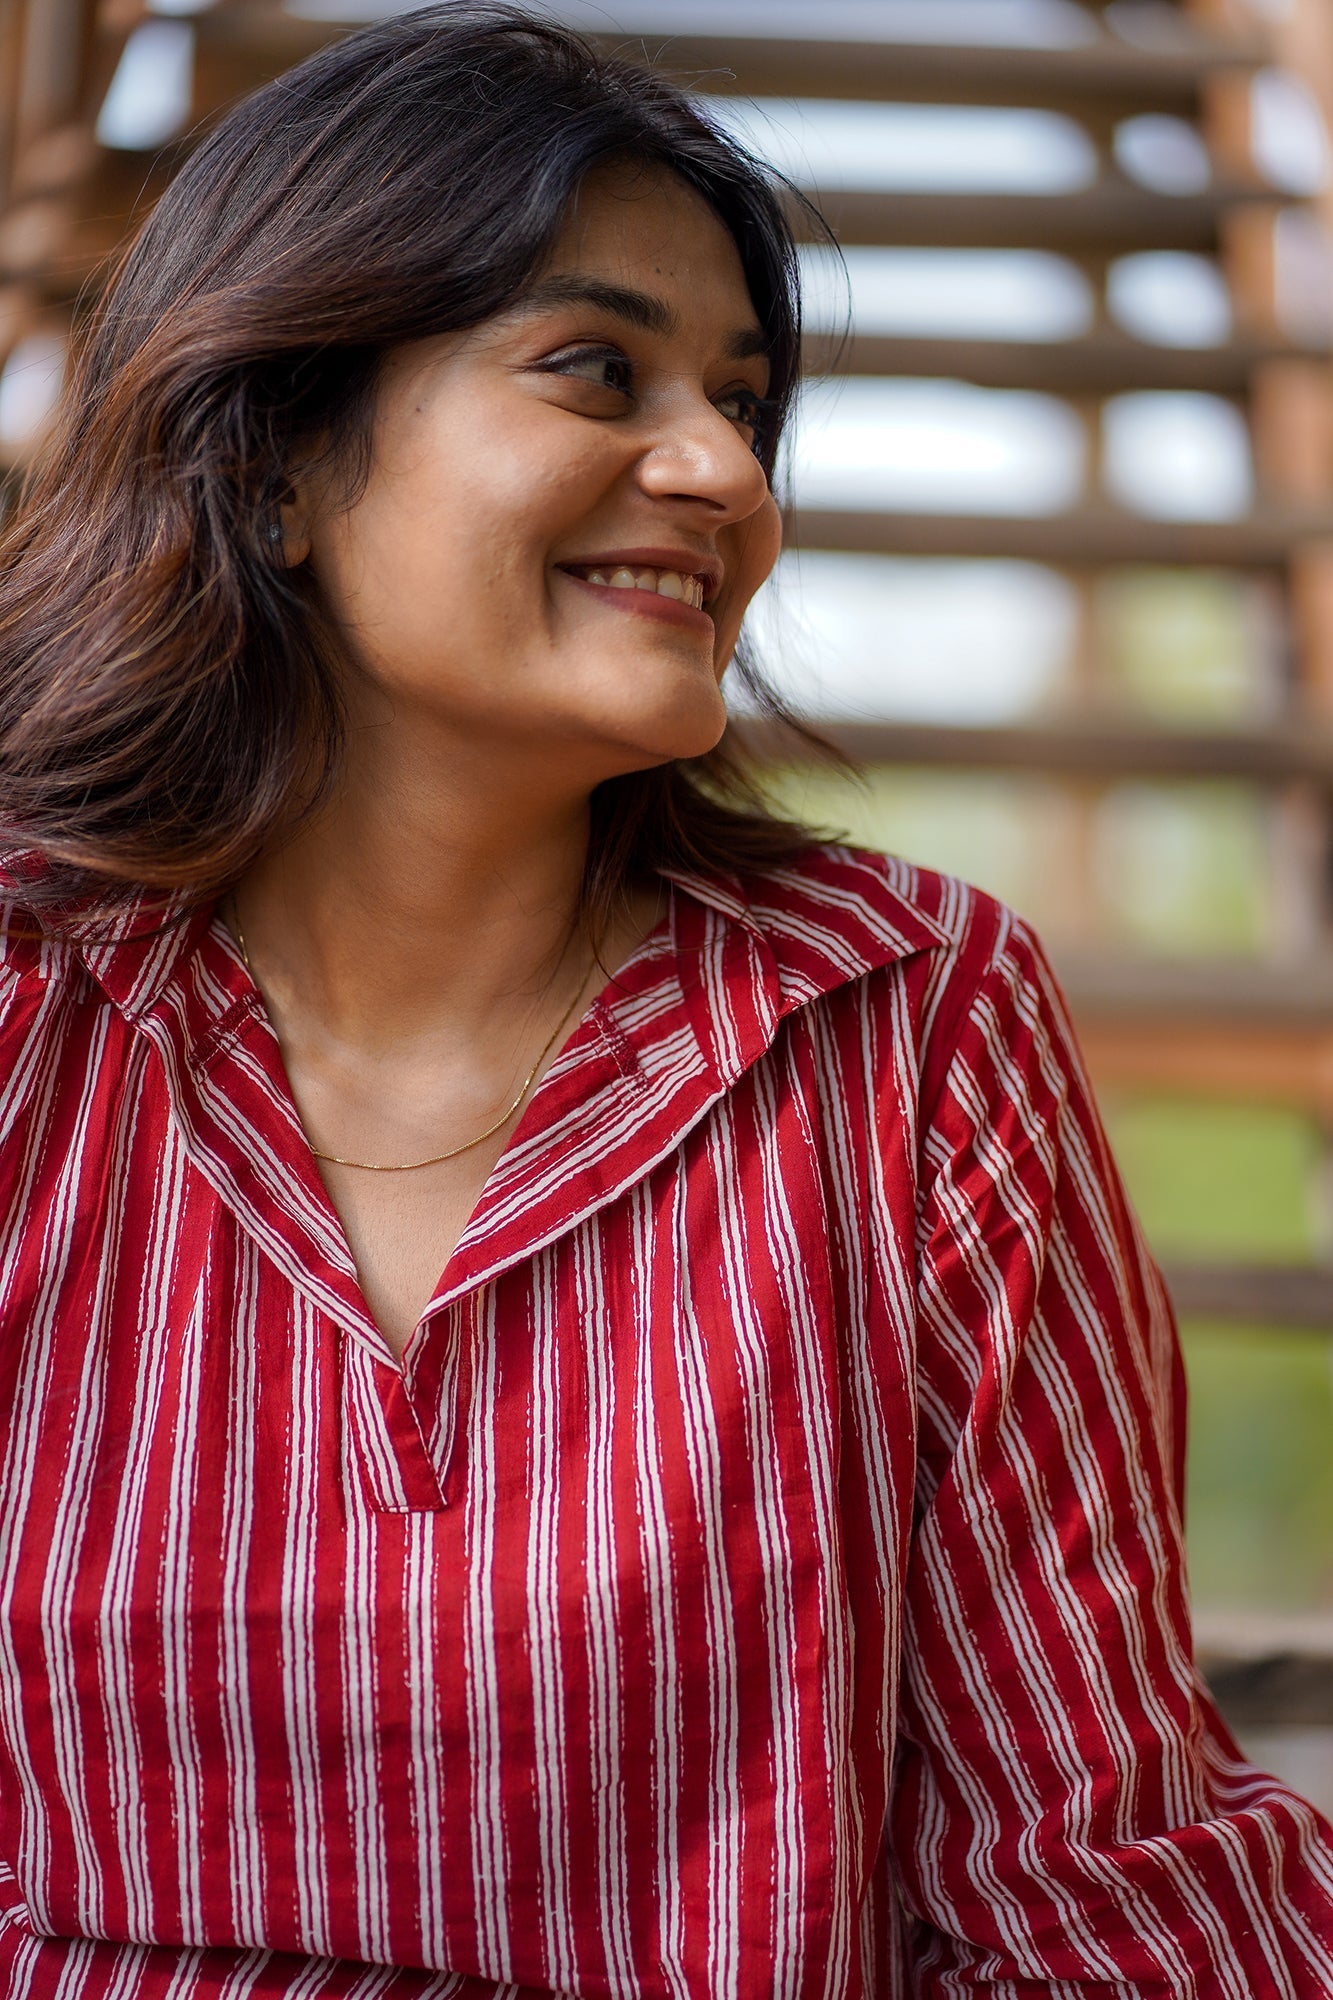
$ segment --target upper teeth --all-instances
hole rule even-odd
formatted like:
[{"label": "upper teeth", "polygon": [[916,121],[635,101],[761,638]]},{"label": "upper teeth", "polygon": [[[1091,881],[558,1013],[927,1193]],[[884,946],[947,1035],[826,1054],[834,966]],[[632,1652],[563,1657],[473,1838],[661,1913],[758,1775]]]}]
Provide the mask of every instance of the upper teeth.
[{"label": "upper teeth", "polygon": [[704,582],[699,576],[668,569],[622,566],[607,570],[595,568],[575,573],[583,574],[589,582],[616,589],[633,589],[649,591],[702,609],[704,598]]}]

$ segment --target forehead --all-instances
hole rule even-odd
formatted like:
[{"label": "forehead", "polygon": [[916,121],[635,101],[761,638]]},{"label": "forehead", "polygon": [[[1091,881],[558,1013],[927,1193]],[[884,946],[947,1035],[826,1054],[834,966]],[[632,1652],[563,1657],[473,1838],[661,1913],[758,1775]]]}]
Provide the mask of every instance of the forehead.
[{"label": "forehead", "polygon": [[577,190],[545,266],[547,274],[579,271],[659,292],[670,291],[689,296],[694,309],[710,305],[725,310],[730,321],[756,319],[738,249],[728,229],[700,194],[667,167],[614,163],[591,170]]}]

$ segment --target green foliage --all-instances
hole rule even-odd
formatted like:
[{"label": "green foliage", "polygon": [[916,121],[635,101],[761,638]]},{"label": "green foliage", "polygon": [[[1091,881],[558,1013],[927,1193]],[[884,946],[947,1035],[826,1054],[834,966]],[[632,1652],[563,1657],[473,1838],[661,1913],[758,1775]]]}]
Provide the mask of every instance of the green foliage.
[{"label": "green foliage", "polygon": [[1060,788],[1025,774],[925,770],[873,765],[859,783],[834,770],[812,767],[775,773],[767,788],[786,810],[821,829],[842,834],[871,849],[897,854],[927,867],[963,877],[1029,915],[1040,905],[1043,855],[1065,812]]},{"label": "green foliage", "polygon": [[1216,779],[1182,782],[1142,781],[1115,785],[1104,794],[1094,811],[1090,844],[1095,887],[1110,932],[1135,948],[1160,955],[1252,954],[1263,950],[1269,918],[1267,887],[1269,872],[1268,835],[1262,801],[1250,786]]},{"label": "green foliage", "polygon": [[1333,1613],[1333,1342],[1321,1335],[1196,1324],[1183,1328],[1189,1387],[1187,1534],[1193,1593],[1198,1604],[1229,1609]]},{"label": "green foliage", "polygon": [[[1182,1328],[1190,1394],[1187,1521],[1192,1583],[1197,1604],[1235,1610],[1333,1611],[1333,1342],[1319,1333],[1197,1324]],[[1321,1137],[1313,1122],[1295,1111],[1274,1107],[1137,1096],[1107,1100],[1103,1109],[1127,1185],[1154,1248],[1163,1257],[1306,1263],[1318,1252]]]},{"label": "green foliage", "polygon": [[1157,568],[1114,571],[1103,579],[1097,595],[1098,633],[1102,672],[1108,684],[1129,703],[1166,720],[1188,723],[1246,720],[1262,710],[1270,693],[1264,672],[1277,637],[1268,628],[1274,623],[1260,586],[1251,578],[1222,572]]},{"label": "green foliage", "polygon": [[[1266,838],[1259,804],[1240,787],[1221,782],[1122,785],[1107,790],[1089,820],[1080,826],[1067,788],[1026,775],[876,768],[860,787],[829,771],[788,772],[774,786],[787,808],[819,825],[976,882],[1045,925],[1059,922],[1055,884],[1072,848],[1082,853],[1092,905],[1109,942],[1158,953],[1254,952],[1264,939]],[[1333,1341],[1316,1333],[1197,1325],[1183,1329],[1190,1390],[1188,1537],[1196,1602],[1238,1610],[1333,1611]],[[1126,1181],[1154,1249],[1164,1258],[1309,1263],[1320,1253],[1322,1137],[1311,1121],[1288,1109],[1164,1096],[1124,1096],[1103,1106]]]},{"label": "green foliage", "polygon": [[860,843],[962,877],[995,894],[1058,938],[1073,908],[1110,943],[1165,956],[1252,954],[1265,948],[1270,917],[1268,830],[1262,801],[1249,786],[1218,780],[1160,781],[1113,784],[1092,794],[1028,773],[921,769],[875,765],[857,782],[832,769],[806,768],[773,773],[767,788],[785,812]]},{"label": "green foliage", "polygon": [[1120,1165],[1149,1238],[1161,1257],[1306,1263],[1317,1253],[1319,1222],[1316,1197],[1322,1148],[1317,1126],[1298,1111],[1268,1106],[1155,1096],[1109,1097],[1101,1105]]}]

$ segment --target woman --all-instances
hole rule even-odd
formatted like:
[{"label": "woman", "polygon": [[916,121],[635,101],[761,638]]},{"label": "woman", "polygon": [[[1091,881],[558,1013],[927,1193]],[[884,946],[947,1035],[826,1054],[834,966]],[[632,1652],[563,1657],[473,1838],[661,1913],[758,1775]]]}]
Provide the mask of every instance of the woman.
[{"label": "woman", "polygon": [[581,1995],[1326,1995],[1333,1991],[1333,1842],[1310,1808],[1239,1762],[1191,1673],[1179,1527],[1178,1361],[1165,1300],[1124,1203],[1049,974],[1022,925],[980,895],[765,818],[720,756],[722,676],[780,537],[769,477],[797,363],[792,254],[773,189],[666,84],[494,6],[418,13],[351,37],[237,109],[195,152],[125,261],[89,334],[61,436],[9,535],[0,603],[0,794],[10,849],[0,1158],[0,1842],[6,1996]]}]

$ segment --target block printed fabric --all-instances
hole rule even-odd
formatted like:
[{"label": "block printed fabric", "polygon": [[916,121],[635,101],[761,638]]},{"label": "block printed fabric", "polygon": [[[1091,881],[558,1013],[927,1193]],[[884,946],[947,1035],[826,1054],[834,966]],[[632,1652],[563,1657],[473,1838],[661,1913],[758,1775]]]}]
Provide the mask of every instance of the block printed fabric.
[{"label": "block printed fabric", "polygon": [[263,1006],[215,911],[83,942],[45,940],[11,907],[0,994],[0,1993],[7,2000],[485,2000],[553,1993],[589,2000],[874,2000],[907,1994],[1014,2000],[1328,2000],[1333,1993],[1333,1836],[1310,1807],[1239,1759],[1193,1674],[1182,1580],[1180,1366],[1168,1305],[1115,1175],[1055,984],[1023,923],[976,891],[877,857],[829,847],[754,882],[674,877],[667,916],[594,1002],[536,1091],[399,1365],[365,1308],[348,1248],[305,1141]]}]

